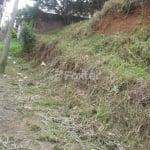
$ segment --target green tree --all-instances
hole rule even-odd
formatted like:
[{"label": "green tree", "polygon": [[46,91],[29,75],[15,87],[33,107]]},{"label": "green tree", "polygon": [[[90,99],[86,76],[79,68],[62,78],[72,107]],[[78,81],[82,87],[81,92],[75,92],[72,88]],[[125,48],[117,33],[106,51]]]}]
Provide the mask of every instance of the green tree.
[{"label": "green tree", "polygon": [[16,19],[17,21],[17,23],[22,22],[30,23],[30,22],[35,20],[35,19],[39,17],[40,10],[35,6],[34,7],[28,6],[22,9],[18,10]]},{"label": "green tree", "polygon": [[89,14],[93,15],[96,10],[101,9],[102,6],[106,0],[48,0],[33,0],[37,2],[39,9],[43,10],[47,12],[52,12],[58,14],[63,17],[64,21],[66,24],[70,21],[70,17],[73,16],[88,16]]}]

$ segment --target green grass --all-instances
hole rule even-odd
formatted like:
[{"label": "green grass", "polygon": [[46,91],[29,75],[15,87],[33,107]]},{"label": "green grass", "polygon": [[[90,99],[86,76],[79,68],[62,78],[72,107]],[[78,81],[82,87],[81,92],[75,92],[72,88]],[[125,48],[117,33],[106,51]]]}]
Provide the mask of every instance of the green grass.
[{"label": "green grass", "polygon": [[118,33],[111,35],[105,35],[94,33],[88,31],[89,26],[87,20],[77,24],[73,24],[61,30],[55,32],[51,32],[45,35],[40,35],[38,36],[40,40],[46,43],[53,43],[53,41],[58,41],[57,49],[63,53],[62,60],[65,61],[69,58],[79,61],[80,57],[85,55],[89,55],[90,60],[95,58],[97,61],[93,62],[96,66],[99,60],[99,56],[103,60],[109,56],[109,62],[103,65],[103,68],[108,68],[113,69],[117,76],[118,76],[118,80],[124,80],[126,81],[142,77],[146,77],[148,73],[148,67],[150,63],[149,59],[150,55],[150,46],[149,42],[150,42],[149,34],[150,29],[147,27],[143,28],[137,32],[131,35],[126,33]]},{"label": "green grass", "polygon": [[40,106],[43,107],[41,106],[49,107],[53,107],[51,106],[56,107],[57,107],[61,105],[59,101],[57,100],[41,99],[38,99],[33,101],[33,106]]},{"label": "green grass", "polygon": [[38,125],[29,123],[27,123],[27,125],[30,130],[31,131],[35,132],[39,132],[41,129]]},{"label": "green grass", "polygon": [[38,137],[37,138],[38,141],[46,142],[55,143],[59,143],[59,141],[56,137],[52,137],[51,135],[51,137],[46,135],[41,135]]},{"label": "green grass", "polygon": [[[24,87],[24,94],[35,95],[40,95],[40,98],[33,98],[32,102],[33,112],[29,112],[25,114],[29,119],[38,117],[39,126],[37,123],[32,123],[28,124],[28,129],[36,134],[35,139],[41,142],[48,142],[53,145],[55,145],[53,149],[79,150],[84,149],[90,150],[95,149],[109,150],[126,149],[135,149],[139,150],[144,149],[149,149],[149,96],[150,78],[149,73],[150,59],[150,28],[146,27],[132,33],[118,33],[110,35],[104,35],[92,32],[92,28],[90,28],[91,22],[83,21],[79,23],[70,25],[60,30],[54,31],[44,35],[37,35],[38,41],[35,49],[38,53],[39,48],[44,42],[46,50],[41,49],[45,54],[47,47],[57,42],[55,49],[60,50],[62,53],[53,60],[49,62],[45,62],[47,66],[41,70],[42,65],[38,68],[29,70],[25,73],[32,73],[33,79],[38,83],[39,87]],[[68,59],[75,63],[75,69],[70,70],[74,73],[76,73],[78,68],[88,72],[92,70],[95,74],[99,74],[99,77],[97,81],[91,81],[87,79],[83,80],[73,80],[63,81],[65,80],[56,81],[49,78],[54,73],[51,73],[53,64],[59,61],[61,65],[56,69],[61,70],[65,70],[68,62]],[[19,48],[17,41],[12,41],[11,51],[14,51]],[[11,72],[13,68],[12,60],[9,60],[8,64]],[[142,105],[141,102],[148,100],[148,104]],[[12,74],[16,75],[16,70],[14,70]],[[39,52],[39,57],[43,55]],[[39,60],[37,56],[35,60]],[[18,66],[21,64],[19,60]]]},{"label": "green grass", "polygon": [[0,51],[2,51],[3,47],[3,43],[1,41],[0,43]]},{"label": "green grass", "polygon": [[39,89],[38,89],[34,87],[26,87],[24,90],[25,93],[30,94],[34,94],[39,92]]},{"label": "green grass", "polygon": [[[118,145],[123,146],[123,149],[135,149],[139,150],[149,143],[148,138],[149,129],[147,127],[143,132],[142,127],[147,125],[148,115],[148,110],[140,104],[142,98],[148,96],[147,90],[143,88],[149,84],[149,62],[150,52],[149,45],[150,39],[149,28],[143,28],[140,30],[131,34],[123,33],[118,33],[111,35],[104,35],[92,32],[90,26],[91,22],[85,21],[76,24],[72,24],[62,29],[43,35],[37,35],[38,41],[35,49],[38,54],[38,48],[44,43],[46,49],[58,41],[55,49],[60,50],[62,53],[49,62],[45,62],[47,66],[41,70],[41,66],[31,69],[36,75],[33,80],[42,84],[38,88],[34,87],[24,87],[24,93],[34,95],[40,94],[40,98],[33,99],[31,103],[34,111],[34,109],[41,110],[37,112],[42,114],[39,119],[44,121],[40,125],[33,123],[28,126],[29,130],[36,134],[36,140],[43,142],[48,142],[54,145],[54,149],[64,149],[68,150],[85,149],[89,150],[94,149],[102,149],[106,150],[111,149],[113,150],[118,149]],[[64,70],[68,60],[75,62],[75,69],[72,70],[73,73],[77,71],[78,67],[88,72],[92,70],[95,73],[100,74],[99,79],[95,82],[87,80],[80,80],[56,81],[49,78],[52,74],[51,72],[53,64],[59,61],[61,65],[56,69],[60,70]],[[24,114],[30,118],[35,116],[36,110],[34,113]],[[143,92],[143,97],[141,98],[140,92]],[[9,60],[10,65],[13,60]],[[16,45],[14,40],[12,44]],[[39,52],[39,57],[42,56]],[[12,72],[12,67],[10,67]]]},{"label": "green grass", "polygon": [[[46,88],[42,88],[45,95],[45,97],[40,99],[35,99],[32,103],[35,108],[41,107],[47,109],[53,109],[53,112],[45,113],[46,118],[54,116],[54,120],[46,120],[50,127],[47,127],[48,135],[40,135],[36,140],[50,142],[56,144],[55,150],[60,148],[56,146],[60,146],[64,149],[102,149],[106,150],[110,149],[114,150],[119,149],[119,145],[125,149],[143,149],[149,143],[148,136],[149,131],[148,128],[143,129],[142,127],[147,125],[148,114],[147,116],[149,105],[146,108],[141,105],[141,99],[147,97],[148,93],[147,90],[149,87],[149,69],[150,63],[149,59],[150,55],[150,48],[149,46],[150,38],[149,34],[150,28],[146,27],[132,33],[118,33],[111,35],[104,35],[92,32],[92,29],[89,30],[89,22],[85,21],[80,23],[71,25],[55,32],[51,32],[45,35],[38,35],[38,45],[36,45],[36,50],[44,43],[46,47],[57,41],[56,49],[60,50],[63,54],[56,56],[55,61],[60,61],[60,66],[56,69],[65,71],[67,63],[71,64],[69,60],[75,63],[75,68],[71,70],[74,74],[78,68],[88,72],[92,70],[95,74],[99,74],[98,80],[94,82],[86,79],[84,80],[74,80],[62,81],[49,80],[48,77],[52,75],[51,70],[54,68],[43,69],[42,76],[40,82],[45,83]],[[24,90],[28,93],[34,93],[32,89],[28,88]],[[50,63],[46,62],[47,66],[53,66],[53,59]],[[53,132],[55,136],[50,137]],[[41,67],[38,72],[41,74]],[[55,141],[57,138],[59,142]]]},{"label": "green grass", "polygon": [[[22,50],[22,48],[21,43],[16,40],[18,39],[12,39],[10,45],[10,47],[9,52],[12,53],[16,53]],[[3,44],[1,41],[0,43],[0,52],[1,52],[3,48]]]}]

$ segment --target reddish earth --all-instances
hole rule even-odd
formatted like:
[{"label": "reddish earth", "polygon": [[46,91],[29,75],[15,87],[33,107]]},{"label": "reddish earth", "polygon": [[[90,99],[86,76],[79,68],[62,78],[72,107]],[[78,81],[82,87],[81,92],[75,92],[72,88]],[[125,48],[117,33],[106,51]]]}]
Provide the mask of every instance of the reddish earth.
[{"label": "reddish earth", "polygon": [[143,25],[148,24],[150,24],[150,6],[146,6],[144,9],[144,10],[140,8],[137,8],[135,11],[128,15],[118,15],[112,16],[108,15],[104,17],[103,18],[96,26],[96,31],[98,31],[100,33],[106,33],[104,34],[110,33],[108,34],[112,33],[122,31],[130,32],[139,28]]}]

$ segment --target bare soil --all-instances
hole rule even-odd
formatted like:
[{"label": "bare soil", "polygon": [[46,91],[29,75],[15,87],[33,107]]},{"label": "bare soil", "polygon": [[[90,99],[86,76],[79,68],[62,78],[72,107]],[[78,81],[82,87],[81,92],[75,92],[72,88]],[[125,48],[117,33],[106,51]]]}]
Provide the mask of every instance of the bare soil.
[{"label": "bare soil", "polygon": [[[32,100],[37,97],[40,97],[40,94],[38,94],[27,92],[25,90],[28,86],[29,85],[31,86],[31,84],[27,84],[30,79],[28,71],[28,66],[25,70],[27,71],[23,71],[24,69],[19,66],[15,65],[10,68],[9,67],[11,73],[6,75],[0,75],[0,149],[3,150],[11,150],[9,149],[18,150],[32,150],[49,150],[52,148],[52,144],[46,141],[40,142],[42,141],[37,140],[38,135],[35,131],[33,127],[35,127],[39,125],[34,126],[31,124],[40,124],[39,121],[39,117],[35,115],[37,114],[35,113],[39,113],[37,108],[37,110],[34,110],[32,106]],[[32,84],[34,89],[35,85]],[[22,67],[24,67],[23,64]],[[13,73],[11,72],[14,71]],[[31,118],[33,117],[34,119]]]},{"label": "bare soil", "polygon": [[146,24],[150,24],[150,6],[146,6],[144,9],[140,8],[138,8],[131,13],[130,14],[126,14],[108,15],[104,16],[100,22],[96,25],[95,29],[100,33],[107,34],[111,34],[117,32],[123,31],[128,32],[130,32],[134,30],[138,30],[141,26]]}]

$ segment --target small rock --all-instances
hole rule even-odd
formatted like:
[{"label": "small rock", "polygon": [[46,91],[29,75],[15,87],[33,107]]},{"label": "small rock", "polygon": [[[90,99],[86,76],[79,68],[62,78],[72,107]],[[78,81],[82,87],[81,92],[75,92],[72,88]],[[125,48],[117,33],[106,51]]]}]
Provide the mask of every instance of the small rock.
[{"label": "small rock", "polygon": [[13,64],[16,64],[18,62],[14,61],[13,60]]},{"label": "small rock", "polygon": [[45,62],[43,62],[42,61],[41,66],[46,66]]},{"label": "small rock", "polygon": [[23,79],[27,79],[29,77],[25,76],[24,75]]},{"label": "small rock", "polygon": [[8,56],[8,59],[12,59],[12,57],[10,56]]},{"label": "small rock", "polygon": [[5,78],[7,78],[7,75],[5,74],[2,76]]},{"label": "small rock", "polygon": [[28,106],[24,106],[24,109],[32,110],[32,107]]},{"label": "small rock", "polygon": [[23,79],[20,79],[17,81],[22,82],[23,82]]},{"label": "small rock", "polygon": [[22,78],[24,78],[24,77],[22,73],[17,73],[18,76]]}]

